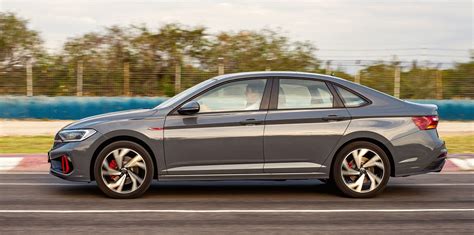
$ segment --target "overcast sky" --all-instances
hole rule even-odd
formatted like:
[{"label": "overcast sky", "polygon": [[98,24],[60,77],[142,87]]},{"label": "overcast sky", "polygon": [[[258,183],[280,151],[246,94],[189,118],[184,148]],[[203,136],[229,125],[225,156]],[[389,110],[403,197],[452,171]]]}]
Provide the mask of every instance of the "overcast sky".
[{"label": "overcast sky", "polygon": [[390,59],[390,55],[398,54],[401,60],[419,59],[444,62],[469,60],[469,49],[473,48],[473,4],[471,0],[421,0],[417,1],[395,0],[376,1],[370,0],[349,1],[337,0],[315,1],[245,1],[241,0],[227,1],[202,0],[198,1],[106,0],[85,1],[77,0],[0,0],[0,11],[12,11],[30,20],[30,26],[40,32],[48,48],[56,51],[68,37],[77,36],[90,31],[98,31],[104,26],[146,23],[150,27],[157,27],[163,24],[176,22],[188,25],[202,25],[208,27],[212,33],[224,30],[256,29],[269,28],[278,29],[295,40],[310,40],[319,48],[318,57],[322,59],[345,60],[368,59]]}]

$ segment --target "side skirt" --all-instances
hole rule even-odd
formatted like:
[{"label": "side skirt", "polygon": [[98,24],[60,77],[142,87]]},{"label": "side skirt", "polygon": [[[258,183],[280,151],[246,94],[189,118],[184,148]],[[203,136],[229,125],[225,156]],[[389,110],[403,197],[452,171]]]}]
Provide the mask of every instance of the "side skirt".
[{"label": "side skirt", "polygon": [[306,172],[304,173],[271,173],[249,174],[207,174],[185,175],[159,175],[157,180],[161,181],[194,180],[287,180],[310,179],[321,179],[330,178],[327,174],[320,172]]}]

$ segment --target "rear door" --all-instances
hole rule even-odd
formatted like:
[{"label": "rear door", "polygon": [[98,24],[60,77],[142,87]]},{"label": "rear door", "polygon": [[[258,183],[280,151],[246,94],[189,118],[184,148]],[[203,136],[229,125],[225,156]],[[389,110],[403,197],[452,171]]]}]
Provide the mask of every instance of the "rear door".
[{"label": "rear door", "polygon": [[292,173],[317,172],[319,167],[331,167],[322,165],[345,131],[350,121],[350,116],[347,110],[343,106],[342,102],[335,93],[334,89],[330,84],[320,80],[299,78],[281,78],[274,80],[272,96],[269,111],[265,120],[264,143],[264,154],[265,158],[264,173]]}]

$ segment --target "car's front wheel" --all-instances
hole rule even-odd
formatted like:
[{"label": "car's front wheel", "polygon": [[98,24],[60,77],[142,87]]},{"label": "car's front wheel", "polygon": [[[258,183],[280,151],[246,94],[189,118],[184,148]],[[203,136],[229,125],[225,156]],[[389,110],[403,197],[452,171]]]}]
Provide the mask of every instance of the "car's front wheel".
[{"label": "car's front wheel", "polygon": [[372,197],[381,192],[388,182],[390,175],[390,162],[385,152],[378,145],[368,142],[354,142],[344,147],[337,155],[332,170],[332,177],[338,189],[344,194],[351,197],[361,198],[364,197]]},{"label": "car's front wheel", "polygon": [[109,197],[122,199],[139,197],[148,189],[151,183],[154,169],[152,159],[146,150],[140,145],[136,143],[128,141],[117,141],[105,147],[99,154],[95,162],[94,169],[95,179],[100,189]]}]

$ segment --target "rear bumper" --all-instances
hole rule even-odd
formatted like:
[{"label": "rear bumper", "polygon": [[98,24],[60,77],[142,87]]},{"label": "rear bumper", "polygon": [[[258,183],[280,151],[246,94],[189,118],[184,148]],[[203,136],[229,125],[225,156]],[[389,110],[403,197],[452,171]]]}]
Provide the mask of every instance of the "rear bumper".
[{"label": "rear bumper", "polygon": [[[438,136],[435,129],[430,131],[420,131],[405,138],[411,139],[416,138],[416,144],[411,144],[399,145],[396,152],[398,155],[394,157],[395,169],[395,176],[405,176],[428,173],[431,172],[440,172],[445,164],[447,156],[447,149],[444,142]],[[396,144],[407,143],[407,139],[403,138],[403,139],[395,141]]]}]

